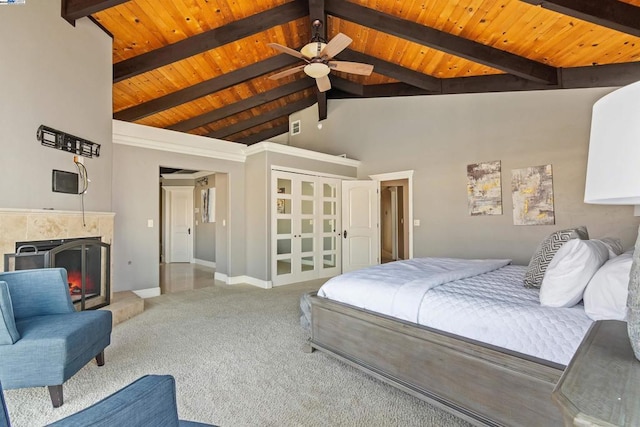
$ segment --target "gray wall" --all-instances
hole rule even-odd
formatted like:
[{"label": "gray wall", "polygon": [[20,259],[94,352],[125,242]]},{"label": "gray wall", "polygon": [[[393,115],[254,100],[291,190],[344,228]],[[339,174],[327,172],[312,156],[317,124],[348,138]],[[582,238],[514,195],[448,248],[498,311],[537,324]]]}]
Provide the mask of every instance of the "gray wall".
[{"label": "gray wall", "polygon": [[[245,215],[235,215],[229,216],[229,212],[244,212],[244,163],[149,149],[114,143],[113,192],[113,207],[116,213],[113,286],[114,291],[147,289],[159,287],[159,239],[158,235],[159,213],[158,171],[160,166],[170,166],[184,169],[216,171],[216,192],[216,246],[224,256],[218,256],[216,262],[217,272],[231,276],[243,275],[245,270],[244,256],[245,252]],[[147,228],[147,219],[153,219],[154,228]],[[233,245],[228,245],[228,235],[234,236]]]},{"label": "gray wall", "polygon": [[211,188],[215,188],[215,174],[207,176],[208,183],[205,185],[196,185],[194,189],[194,207],[198,208],[199,212],[195,214],[194,223],[195,225],[194,230],[195,244],[194,257],[199,260],[214,262],[216,261],[215,254],[215,241],[216,237],[215,232],[216,226],[215,222],[202,223],[202,191]]},{"label": "gray wall", "polygon": [[247,223],[247,236],[246,253],[247,275],[262,280],[270,280],[268,273],[270,258],[270,239],[268,233],[270,221],[268,210],[269,198],[270,179],[266,152],[260,152],[247,157],[246,164],[246,178],[245,199]]},{"label": "gray wall", "polygon": [[[585,205],[583,200],[591,111],[594,102],[613,89],[589,89],[372,99],[329,100],[328,115],[321,130],[317,130],[317,109],[313,107],[290,116],[290,120],[302,119],[302,134],[288,137],[289,145],[338,155],[344,153],[363,162],[357,173],[361,179],[374,174],[414,169],[414,219],[421,220],[421,226],[414,228],[414,256],[507,257],[525,265],[542,238],[557,229],[586,224],[592,237],[612,236],[622,238],[625,247],[633,246],[640,219],[634,216],[632,207]],[[510,183],[512,169],[552,163],[556,224],[547,226],[513,226]],[[502,160],[503,216],[469,217],[467,209],[466,164]]]},{"label": "gray wall", "polygon": [[111,38],[86,18],[78,20],[75,27],[60,17],[61,5],[59,0],[29,1],[24,5],[6,5],[0,7],[0,144],[2,151],[0,158],[0,206],[7,208],[26,208],[31,209],[50,208],[75,211],[81,210],[81,196],[51,192],[52,169],[77,172],[72,154],[43,146],[36,138],[36,130],[42,124],[71,134],[101,144],[100,157],[84,160],[91,182],[88,193],[84,197],[85,209],[91,211],[111,211],[112,121],[112,69]]}]

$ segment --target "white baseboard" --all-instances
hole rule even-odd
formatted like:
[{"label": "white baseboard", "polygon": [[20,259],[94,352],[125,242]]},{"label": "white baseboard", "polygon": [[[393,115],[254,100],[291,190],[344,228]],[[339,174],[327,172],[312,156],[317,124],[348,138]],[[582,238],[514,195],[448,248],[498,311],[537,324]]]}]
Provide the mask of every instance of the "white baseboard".
[{"label": "white baseboard", "polygon": [[267,281],[258,279],[248,276],[237,276],[230,279],[229,283],[230,285],[244,283],[264,289],[271,289],[273,286],[271,281]]},{"label": "white baseboard", "polygon": [[155,288],[150,288],[138,290],[133,290],[134,293],[138,296],[142,298],[150,298],[158,296],[162,295],[161,294],[161,292],[160,287],[153,287]]},{"label": "white baseboard", "polygon": [[212,268],[216,268],[216,263],[211,261],[196,259],[198,258],[194,259],[195,264],[206,266]]},{"label": "white baseboard", "polygon": [[258,287],[264,289],[270,289],[274,286],[271,281],[267,281],[254,278],[246,275],[230,277],[225,274],[216,272],[214,276],[214,280],[219,280],[229,285],[242,284],[247,284]]}]

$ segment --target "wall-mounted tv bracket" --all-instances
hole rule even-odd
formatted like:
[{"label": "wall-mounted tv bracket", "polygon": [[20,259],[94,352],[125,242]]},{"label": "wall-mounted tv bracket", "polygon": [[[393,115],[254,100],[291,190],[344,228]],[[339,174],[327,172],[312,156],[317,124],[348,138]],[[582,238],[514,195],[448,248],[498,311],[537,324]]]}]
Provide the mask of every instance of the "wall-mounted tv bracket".
[{"label": "wall-mounted tv bracket", "polygon": [[37,131],[37,139],[45,146],[66,151],[89,158],[94,157],[99,157],[100,148],[100,144],[94,143],[89,141],[43,125],[41,125]]}]

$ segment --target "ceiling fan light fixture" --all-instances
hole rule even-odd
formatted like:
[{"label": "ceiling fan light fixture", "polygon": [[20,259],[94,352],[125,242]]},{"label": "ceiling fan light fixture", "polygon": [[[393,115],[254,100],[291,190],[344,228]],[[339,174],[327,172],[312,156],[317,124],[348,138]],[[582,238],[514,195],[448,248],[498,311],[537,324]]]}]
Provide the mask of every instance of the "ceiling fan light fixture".
[{"label": "ceiling fan light fixture", "polygon": [[301,54],[308,58],[313,58],[317,57],[322,50],[323,50],[327,43],[319,42],[310,42],[303,47],[300,51]]},{"label": "ceiling fan light fixture", "polygon": [[304,68],[304,72],[309,76],[314,78],[318,78],[323,77],[329,74],[330,70],[329,66],[325,64],[320,62],[315,62],[317,63],[313,63],[307,64]]}]

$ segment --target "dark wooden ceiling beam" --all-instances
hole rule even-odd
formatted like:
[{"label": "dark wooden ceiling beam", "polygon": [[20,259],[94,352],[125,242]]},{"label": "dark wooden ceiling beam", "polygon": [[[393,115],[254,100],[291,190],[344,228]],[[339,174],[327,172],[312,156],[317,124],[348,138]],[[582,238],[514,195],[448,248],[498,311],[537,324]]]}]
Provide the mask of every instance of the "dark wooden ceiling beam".
[{"label": "dark wooden ceiling beam", "polygon": [[321,34],[324,39],[326,36],[326,19],[325,4],[325,0],[308,0],[308,11],[311,24],[316,18],[322,21],[323,25],[321,29],[322,34]]},{"label": "dark wooden ceiling beam", "polygon": [[501,75],[481,76],[447,79],[442,79],[443,89],[442,94],[455,94],[538,90],[590,88],[594,87],[610,87],[623,86],[640,80],[640,61],[631,63],[609,64],[602,65],[566,68],[559,70],[559,85],[546,85],[530,81],[510,75],[503,74]]},{"label": "dark wooden ceiling beam", "polygon": [[562,88],[568,88],[608,87],[625,86],[635,82],[640,81],[640,62],[628,62],[630,63],[608,64],[593,66],[576,67],[561,69]]},{"label": "dark wooden ceiling beam", "polygon": [[341,0],[325,0],[325,7],[328,14],[380,31],[429,47],[442,51],[507,72],[526,79],[548,84],[557,84],[557,72],[555,68],[520,56],[447,33],[365,7]]},{"label": "dark wooden ceiling beam", "polygon": [[197,35],[192,36],[180,41],[116,63],[113,67],[113,80],[117,82],[163,66],[224,45],[266,30],[275,26],[285,24],[296,19],[302,18],[308,14],[308,9],[304,2],[293,1],[274,8],[205,32]]},{"label": "dark wooden ceiling beam", "polygon": [[283,107],[269,111],[265,113],[220,129],[205,135],[209,137],[223,139],[228,136],[238,133],[251,128],[268,122],[284,116],[287,116],[310,106],[316,103],[315,97],[310,97],[288,104]]},{"label": "dark wooden ceiling beam", "polygon": [[329,95],[329,99],[364,98],[376,98],[396,96],[430,95],[437,93],[429,91],[401,82],[393,83],[370,85],[362,85],[342,79],[337,81]]},{"label": "dark wooden ceiling beam", "polygon": [[326,120],[328,113],[327,92],[321,92],[318,90],[316,90],[316,96],[318,107],[318,121]]},{"label": "dark wooden ceiling beam", "polygon": [[254,108],[285,96],[287,96],[315,86],[315,80],[308,78],[302,78],[295,81],[256,95],[197,116],[191,118],[167,127],[167,129],[185,132],[207,124],[212,123],[243,111]]},{"label": "dark wooden ceiling beam", "polygon": [[250,145],[267,140],[270,138],[289,132],[289,127],[288,123],[285,124],[279,125],[250,135],[246,137],[237,140],[234,142]]},{"label": "dark wooden ceiling beam", "polygon": [[442,91],[438,93],[425,91],[422,89],[401,83],[395,83],[375,85],[362,85],[342,79],[335,79],[334,88],[329,94],[329,99],[338,99],[359,97],[364,98],[391,96],[402,96],[479,93],[566,89],[598,87],[611,87],[624,86],[640,80],[640,62],[611,64],[560,69],[560,85],[548,85],[530,81],[513,75],[503,74],[442,79]]},{"label": "dark wooden ceiling beam", "polygon": [[605,27],[640,37],[640,8],[630,4],[615,0],[555,0],[551,1],[539,0],[519,0],[529,4],[542,7],[562,14],[570,16]]},{"label": "dark wooden ceiling beam", "polygon": [[62,0],[61,7],[61,16],[70,23],[75,26],[75,21],[83,17],[86,17],[92,14],[118,5],[126,2],[129,0]]},{"label": "dark wooden ceiling beam", "polygon": [[128,121],[133,121],[176,106],[208,95],[257,77],[264,74],[298,63],[299,59],[289,55],[281,54],[237,70],[222,75],[154,99],[114,113],[114,118],[119,120]]},{"label": "dark wooden ceiling beam", "polygon": [[413,86],[421,88],[425,90],[439,92],[441,89],[440,79],[418,72],[400,66],[374,57],[366,54],[349,49],[345,49],[336,59],[350,61],[367,63],[374,66],[374,72],[393,78]]},{"label": "dark wooden ceiling beam", "polygon": [[[309,10],[310,26],[316,18],[322,22],[322,27],[319,29],[321,37],[326,40],[326,21],[325,4],[324,0],[309,0],[308,4]],[[327,94],[319,91],[316,87],[316,95],[318,106],[318,120],[321,121],[327,118],[327,114],[328,110],[327,105]]]},{"label": "dark wooden ceiling beam", "polygon": [[360,97],[364,95],[363,85],[335,76],[331,76],[332,89],[329,94],[329,98],[333,98],[333,93],[336,92],[335,90],[350,94],[355,96]]}]

